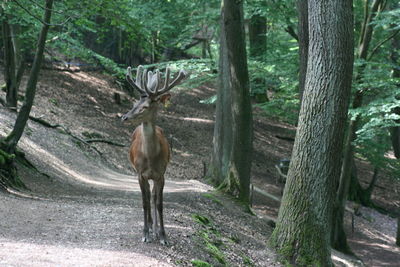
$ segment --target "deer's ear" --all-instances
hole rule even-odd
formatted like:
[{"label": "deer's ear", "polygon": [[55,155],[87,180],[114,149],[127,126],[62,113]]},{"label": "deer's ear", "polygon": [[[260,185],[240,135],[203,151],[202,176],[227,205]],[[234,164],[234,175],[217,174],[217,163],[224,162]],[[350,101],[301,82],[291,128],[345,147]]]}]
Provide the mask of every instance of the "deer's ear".
[{"label": "deer's ear", "polygon": [[169,103],[171,96],[170,94],[165,94],[161,95],[158,99],[158,101],[164,105],[165,106],[167,106]]}]

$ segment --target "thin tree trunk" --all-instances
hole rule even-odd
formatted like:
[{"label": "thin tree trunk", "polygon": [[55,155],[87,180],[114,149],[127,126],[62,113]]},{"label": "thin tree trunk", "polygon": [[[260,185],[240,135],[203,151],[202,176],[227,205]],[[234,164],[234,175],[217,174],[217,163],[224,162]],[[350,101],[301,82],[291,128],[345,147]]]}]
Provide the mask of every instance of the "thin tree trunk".
[{"label": "thin tree trunk", "polygon": [[34,61],[31,70],[26,89],[25,99],[24,103],[19,112],[13,129],[6,139],[6,151],[11,154],[15,152],[17,144],[21,137],[25,128],[33,103],[36,91],[36,87],[38,79],[40,68],[43,60],[43,56],[47,34],[50,25],[51,15],[53,0],[46,0],[44,19],[43,18],[44,23],[41,30],[38,41]]},{"label": "thin tree trunk", "polygon": [[400,247],[400,215],[397,219],[397,230],[396,241],[396,245]]},{"label": "thin tree trunk", "polygon": [[238,184],[238,198],[247,203],[248,203],[250,194],[250,177],[253,134],[252,127],[252,112],[250,99],[249,84],[245,39],[245,35],[243,19],[243,6],[242,2],[226,0],[224,2],[226,9],[223,19],[226,32],[227,55],[231,73],[230,80],[232,95],[231,103],[232,129],[232,149],[230,157],[228,178]]},{"label": "thin tree trunk", "polygon": [[249,31],[250,57],[263,59],[265,55],[266,51],[266,45],[267,21],[265,16],[260,15],[256,14],[258,15],[253,15],[250,19],[249,27]]},{"label": "thin tree trunk", "polygon": [[309,44],[308,43],[309,38],[308,29],[309,31],[308,24],[308,0],[298,0],[297,3],[298,15],[299,19],[298,26],[299,50],[299,91],[300,103],[301,103],[303,95],[305,83],[307,67],[308,52],[308,48]]},{"label": "thin tree trunk", "polygon": [[220,85],[217,95],[216,121],[214,131],[214,148],[210,173],[211,179],[223,189],[228,192],[233,194],[246,203],[249,201],[250,183],[250,175],[252,140],[252,117],[249,90],[249,84],[244,36],[243,15],[242,1],[222,0],[221,32],[220,55]]},{"label": "thin tree trunk", "polygon": [[304,94],[299,117],[299,124],[297,132],[287,180],[276,226],[269,243],[292,264],[299,266],[332,266],[330,254],[330,240],[332,216],[332,207],[334,202],[335,186],[339,179],[341,162],[342,146],[351,86],[353,62],[353,27],[352,2],[330,0],[326,1],[308,0],[309,45],[307,71]]},{"label": "thin tree trunk", "polygon": [[[363,189],[360,187],[354,187],[359,182],[353,180],[358,178],[356,177],[352,177],[352,169],[355,168],[354,161],[354,147],[353,143],[357,137],[356,130],[357,132],[360,122],[360,117],[358,116],[353,120],[349,121],[348,128],[348,135],[344,143],[343,163],[342,164],[341,172],[333,216],[333,222],[331,238],[332,247],[344,253],[350,253],[349,245],[347,245],[345,233],[343,229],[343,220],[345,204],[350,191],[353,194],[364,198],[364,191],[356,192]],[[364,20],[360,36],[357,54],[359,59],[367,60],[368,51],[372,37],[374,25],[370,23],[374,20],[382,4],[382,0],[374,0],[370,12],[368,6],[368,1],[365,1],[365,9]],[[362,106],[363,99],[363,95],[362,91],[357,91],[353,99],[351,106],[354,109]],[[356,84],[362,81],[366,66],[366,62],[358,67],[355,79]]]},{"label": "thin tree trunk", "polygon": [[[358,58],[366,61],[368,56],[368,52],[371,41],[374,28],[373,22],[377,14],[382,6],[383,0],[375,0],[372,4],[370,12],[368,12],[368,1],[365,2],[366,6],[365,11],[365,18],[360,37],[358,49]],[[358,130],[360,117],[358,115],[355,119],[354,125],[352,126],[352,122],[349,122],[349,131],[352,130],[353,140],[348,140],[344,145],[345,147],[350,146],[354,146],[353,142],[357,137],[356,131]],[[363,98],[363,92],[359,90],[355,94],[351,107],[354,109],[358,108],[362,106]],[[360,83],[363,79],[365,69],[367,65],[365,61],[364,63],[359,66],[356,72],[355,82]],[[342,169],[342,170],[346,176],[344,179],[350,179],[351,169],[351,168],[355,168],[354,164],[344,163],[345,164]],[[344,155],[344,158],[349,159],[354,159],[354,148],[346,150],[351,155]],[[354,185],[354,183],[350,183],[350,186]],[[356,187],[351,190],[356,190]],[[347,170],[348,167],[350,170]]]},{"label": "thin tree trunk", "polygon": [[[219,76],[219,84],[217,92],[216,113],[213,140],[213,148],[212,161],[210,169],[210,177],[213,183],[218,185],[222,183],[224,180],[223,174],[226,173],[228,163],[228,156],[230,153],[231,146],[225,144],[232,144],[232,133],[229,129],[229,126],[232,125],[230,113],[231,92],[227,85],[229,85],[229,78],[230,74],[229,70],[228,59],[225,54],[227,50],[226,43],[225,31],[221,30],[220,39]],[[223,22],[221,19],[221,29],[222,29]]]},{"label": "thin tree trunk", "polygon": [[14,49],[10,26],[7,20],[7,16],[3,12],[2,32],[3,36],[4,54],[4,61],[5,65],[4,70],[4,75],[6,83],[6,105],[9,107],[17,108],[17,103],[16,70],[16,66]]},{"label": "thin tree trunk", "polygon": [[[400,66],[399,68],[400,60],[400,37],[398,33],[392,40],[392,46],[390,58],[393,67],[392,72],[392,77],[395,78],[400,78]],[[396,126],[398,127],[393,127],[390,129],[390,133],[392,145],[395,157],[400,160],[400,127]],[[393,112],[397,114],[398,115],[400,115],[400,107],[396,107]],[[395,122],[400,123],[400,119]],[[400,84],[398,84],[399,90],[400,88]],[[400,6],[400,4],[397,4],[397,6]]]},{"label": "thin tree trunk", "polygon": [[[255,14],[250,19],[249,28],[249,32],[250,58],[261,61],[265,61],[266,51],[266,44],[267,22],[266,17],[258,14]],[[252,79],[251,87],[251,91],[257,102],[264,102],[268,101],[266,89],[266,80],[264,77]]]}]

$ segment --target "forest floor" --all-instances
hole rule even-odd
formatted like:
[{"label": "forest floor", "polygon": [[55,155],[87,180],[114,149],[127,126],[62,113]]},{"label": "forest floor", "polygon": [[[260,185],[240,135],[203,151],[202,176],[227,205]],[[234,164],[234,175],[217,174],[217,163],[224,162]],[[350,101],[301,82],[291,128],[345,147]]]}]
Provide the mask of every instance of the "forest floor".
[{"label": "forest floor", "polygon": [[[166,184],[164,192],[164,216],[170,245],[165,247],[155,242],[143,244],[141,238],[143,224],[141,196],[136,176],[127,158],[129,141],[134,126],[121,124],[119,117],[131,108],[133,98],[121,90],[110,77],[97,72],[66,72],[42,70],[34,106],[31,114],[48,122],[62,125],[70,134],[66,134],[61,128],[49,128],[30,120],[19,146],[39,171],[18,163],[19,174],[29,189],[11,194],[0,191],[0,266],[191,266],[193,260],[202,260],[214,265],[243,266],[279,266],[273,252],[267,248],[267,241],[272,231],[268,218],[277,218],[279,203],[256,193],[253,197],[253,208],[256,216],[249,214],[241,205],[230,198],[217,192],[203,180],[212,147],[214,106],[198,102],[216,93],[213,85],[190,89],[178,88],[172,92],[171,106],[160,111],[158,125],[163,128],[172,146],[172,159],[166,173]],[[295,131],[293,126],[264,117],[260,110],[255,109],[254,127],[255,133],[252,175],[252,183],[268,193],[279,196],[284,185],[277,182],[278,174],[274,166],[281,159],[290,157]],[[368,266],[400,266],[400,249],[395,246],[396,219],[362,207],[361,216],[354,216],[354,232],[351,226],[351,214],[346,214],[346,229],[352,251]],[[382,175],[374,192],[373,200],[394,213],[400,208],[400,183]],[[0,107],[0,136],[4,136],[12,127],[16,114]],[[358,161],[359,174],[364,185],[371,179],[373,170],[366,162]],[[103,143],[84,144],[71,134],[82,139],[100,138],[126,145],[121,147]],[[338,266],[347,259],[336,252],[333,257]],[[122,100],[120,105],[114,102],[114,93],[120,93]]]}]

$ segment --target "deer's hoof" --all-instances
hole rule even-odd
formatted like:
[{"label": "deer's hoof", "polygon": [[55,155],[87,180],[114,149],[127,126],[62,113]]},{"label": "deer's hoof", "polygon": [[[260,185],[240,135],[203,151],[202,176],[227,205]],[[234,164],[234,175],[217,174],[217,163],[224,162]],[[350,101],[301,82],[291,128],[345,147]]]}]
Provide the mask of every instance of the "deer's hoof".
[{"label": "deer's hoof", "polygon": [[164,246],[168,246],[169,244],[169,242],[165,239],[160,239],[160,244]]},{"label": "deer's hoof", "polygon": [[142,242],[146,243],[150,243],[152,241],[150,237],[151,236],[145,236],[142,238]]}]

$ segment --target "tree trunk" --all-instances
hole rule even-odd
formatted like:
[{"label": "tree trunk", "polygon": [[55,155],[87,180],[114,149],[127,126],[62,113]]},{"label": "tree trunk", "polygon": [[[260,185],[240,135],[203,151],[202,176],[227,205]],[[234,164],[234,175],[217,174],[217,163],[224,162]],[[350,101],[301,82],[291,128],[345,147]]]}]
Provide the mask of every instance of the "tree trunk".
[{"label": "tree trunk", "polygon": [[[397,79],[400,78],[400,66],[399,68],[400,60],[400,37],[398,33],[392,40],[392,48],[390,58],[393,67],[392,72],[392,77]],[[400,160],[400,127],[393,127],[390,129],[390,133],[392,145],[395,157]],[[393,112],[400,116],[400,108],[398,107],[393,110]],[[400,119],[395,122],[400,123]],[[400,84],[398,84],[399,90],[400,88]]]},{"label": "tree trunk", "polygon": [[397,230],[396,241],[396,245],[400,247],[400,215],[397,219]]},{"label": "tree trunk", "polygon": [[308,25],[308,0],[298,0],[297,3],[298,15],[299,19],[298,26],[299,50],[299,93],[300,103],[301,103],[303,95],[305,83],[307,67],[309,34],[308,33],[309,28]]},{"label": "tree trunk", "polygon": [[327,1],[309,0],[308,5],[309,43],[307,71],[304,94],[299,117],[299,124],[297,132],[287,180],[276,226],[269,243],[284,257],[291,263],[300,266],[332,266],[330,254],[330,235],[335,189],[340,173],[342,145],[351,85],[353,62],[353,28],[352,1]]},{"label": "tree trunk", "polygon": [[5,140],[6,144],[5,151],[11,154],[15,152],[17,144],[20,139],[22,135],[28,119],[33,103],[36,91],[36,87],[38,79],[40,69],[43,59],[43,53],[44,51],[46,38],[50,23],[53,0],[46,0],[44,19],[43,20],[45,24],[43,24],[39,37],[37,45],[37,49],[35,55],[27,85],[26,90],[24,103],[19,112],[15,123],[12,131]]},{"label": "tree trunk", "polygon": [[[365,8],[366,11],[359,42],[358,51],[358,58],[363,60],[367,60],[368,52],[369,47],[371,42],[374,26],[372,23],[375,18],[378,11],[382,4],[383,0],[375,0],[372,4],[371,10],[372,11],[368,12],[368,8]],[[346,175],[343,179],[351,179],[351,168],[355,168],[354,164],[347,162],[350,158],[353,163],[354,153],[354,147],[346,150],[349,155],[345,154],[344,157],[346,159],[343,163],[342,172]],[[349,131],[352,131],[353,140],[348,139],[344,146],[346,147],[350,146],[354,146],[353,142],[357,137],[356,131],[358,130],[359,122],[360,119],[358,115],[355,119],[353,126],[351,121],[349,124]],[[354,109],[362,107],[363,95],[362,91],[356,91],[351,107]],[[356,76],[354,80],[358,83],[362,81],[364,73],[366,66],[365,62],[358,67]],[[356,183],[351,182],[350,186],[356,185]],[[359,190],[357,188],[352,188],[351,191]],[[368,5],[368,1],[366,1],[365,5]],[[362,195],[362,192],[359,192],[359,195]]]},{"label": "tree trunk", "polygon": [[[352,199],[365,204],[368,199],[366,193],[362,188],[358,181],[357,177],[352,176],[354,166],[354,147],[353,143],[357,137],[356,130],[357,132],[360,122],[360,117],[358,116],[353,120],[348,123],[348,135],[344,143],[343,163],[342,164],[341,172],[333,216],[333,223],[331,237],[332,247],[344,253],[350,253],[349,245],[347,245],[345,233],[343,229],[343,220],[345,205],[348,196],[355,197],[360,199]],[[368,51],[372,37],[374,26],[372,23],[382,3],[382,0],[374,0],[370,12],[368,12],[368,1],[365,1],[366,8],[365,9],[364,19],[360,36],[357,54],[358,59],[366,60],[368,55]],[[351,106],[354,109],[362,106],[363,96],[362,91],[356,91]],[[364,72],[366,67],[366,63],[364,63],[358,67],[355,82],[358,83],[363,79]]]},{"label": "tree trunk", "polygon": [[249,90],[249,81],[248,74],[243,21],[243,5],[241,1],[226,0],[222,0],[221,33],[220,56],[220,86],[217,95],[217,99],[216,122],[214,132],[214,149],[212,157],[211,176],[212,180],[227,192],[231,193],[246,203],[249,201],[251,157],[252,149],[252,114]]},{"label": "tree trunk", "polygon": [[4,50],[4,64],[5,62],[4,71],[4,75],[6,83],[6,106],[16,108],[17,106],[17,89],[16,84],[17,86],[16,75],[16,66],[14,49],[13,40],[11,32],[11,28],[7,20],[7,16],[2,11],[3,15],[2,30]]},{"label": "tree trunk", "polygon": [[266,49],[266,45],[267,21],[265,16],[260,15],[256,14],[258,15],[254,15],[250,18],[249,29],[249,37],[250,53],[250,57],[262,59],[265,57]]},{"label": "tree trunk", "polygon": [[[265,61],[266,51],[266,44],[267,22],[266,17],[258,14],[254,15],[250,18],[249,29],[249,37],[250,53],[250,57],[256,60]],[[264,102],[268,101],[266,89],[266,79],[263,77],[251,80],[251,91],[257,102]]]},{"label": "tree trunk", "polygon": [[[219,63],[219,81],[217,93],[216,110],[216,114],[213,139],[213,148],[212,161],[210,169],[210,177],[213,183],[217,185],[221,184],[225,180],[224,175],[227,171],[228,161],[231,149],[232,139],[232,132],[230,129],[230,125],[232,125],[231,108],[231,91],[229,87],[230,77],[228,57],[226,56],[227,46],[226,42],[225,31],[221,30],[220,36]],[[221,19],[221,29],[223,29],[223,22]]]}]

